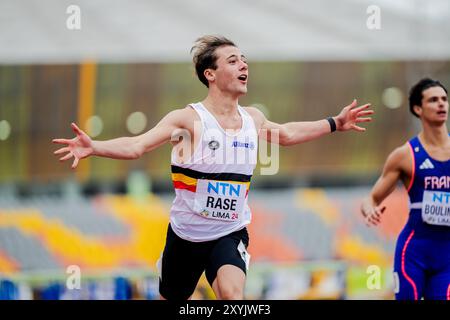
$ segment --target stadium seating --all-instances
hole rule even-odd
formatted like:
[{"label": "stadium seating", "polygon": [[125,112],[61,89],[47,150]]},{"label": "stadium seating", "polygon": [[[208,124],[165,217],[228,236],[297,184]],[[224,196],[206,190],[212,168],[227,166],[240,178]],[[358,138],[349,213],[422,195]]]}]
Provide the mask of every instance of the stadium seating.
[{"label": "stadium seating", "polygon": [[[52,196],[42,196],[26,199],[0,197],[0,273],[11,277],[39,272],[58,274],[63,277],[69,264],[79,266],[84,273],[89,275],[100,270],[111,273],[115,270],[147,270],[146,278],[153,272],[153,281],[149,278],[140,284],[142,297],[157,297],[156,270],[155,266],[164,245],[172,195],[151,195],[141,200],[130,196],[104,194],[91,198],[60,198]],[[386,218],[389,223],[382,223],[380,228],[368,228],[358,213],[359,200],[369,190],[362,188],[354,188],[349,190],[331,189],[315,189],[255,190],[249,197],[249,203],[252,210],[253,220],[249,227],[251,261],[256,266],[260,263],[300,263],[330,261],[342,261],[349,265],[362,266],[373,264],[383,267],[390,266],[395,242],[395,234],[400,231],[402,220],[406,216],[405,207],[392,206],[398,212],[393,228],[392,218]],[[36,295],[42,299],[110,298],[128,299],[136,296],[124,277],[118,273],[114,282],[112,273],[109,282],[87,282],[90,289],[82,294],[60,289],[61,282],[44,281]],[[394,193],[394,203],[404,201],[401,191]],[[123,288],[114,294],[110,291],[117,287]],[[306,296],[313,297],[317,293],[309,292]],[[270,278],[266,272],[264,277]]]}]

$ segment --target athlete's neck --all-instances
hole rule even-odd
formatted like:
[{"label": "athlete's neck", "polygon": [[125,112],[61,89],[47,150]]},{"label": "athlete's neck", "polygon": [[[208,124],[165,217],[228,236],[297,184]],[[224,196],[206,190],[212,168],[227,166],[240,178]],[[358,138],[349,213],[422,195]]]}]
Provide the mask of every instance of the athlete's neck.
[{"label": "athlete's neck", "polygon": [[432,126],[423,124],[423,129],[419,135],[422,141],[428,145],[438,147],[442,146],[444,147],[448,145],[450,139],[447,127],[445,123],[443,125],[437,126]]},{"label": "athlete's neck", "polygon": [[214,114],[220,116],[234,116],[238,115],[237,107],[238,105],[238,97],[217,92],[210,90],[207,97],[201,103],[210,111]]}]

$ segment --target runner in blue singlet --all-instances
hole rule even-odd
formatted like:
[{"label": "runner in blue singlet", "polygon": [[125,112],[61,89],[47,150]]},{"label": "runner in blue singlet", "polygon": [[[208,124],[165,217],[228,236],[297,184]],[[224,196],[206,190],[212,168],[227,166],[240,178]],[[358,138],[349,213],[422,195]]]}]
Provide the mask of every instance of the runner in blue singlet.
[{"label": "runner in blue singlet", "polygon": [[429,79],[423,79],[411,89],[409,100],[411,112],[422,121],[422,131],[408,142],[391,153],[386,161],[382,175],[375,184],[369,197],[364,200],[361,207],[362,213],[369,224],[377,225],[385,208],[381,203],[395,188],[397,181],[401,180],[408,191],[410,202],[409,218],[397,241],[394,264],[394,278],[396,299],[400,300],[411,299],[417,300],[422,298],[429,299],[450,300],[450,138],[446,123],[448,117],[449,105],[447,97],[447,90],[440,82]]}]

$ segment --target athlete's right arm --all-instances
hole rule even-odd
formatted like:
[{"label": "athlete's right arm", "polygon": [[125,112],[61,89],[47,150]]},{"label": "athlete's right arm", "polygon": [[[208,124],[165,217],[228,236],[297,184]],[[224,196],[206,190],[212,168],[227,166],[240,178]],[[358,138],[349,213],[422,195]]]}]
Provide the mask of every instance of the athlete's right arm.
[{"label": "athlete's right arm", "polygon": [[394,190],[399,180],[408,172],[411,162],[409,148],[407,144],[395,149],[388,157],[385,163],[382,174],[378,179],[372,189],[368,197],[363,200],[361,207],[361,212],[368,225],[377,225],[380,221],[381,215],[387,207],[381,205],[382,201],[388,197]]},{"label": "athlete's right arm", "polygon": [[76,168],[80,159],[92,156],[106,157],[116,159],[135,159],[171,140],[172,135],[176,134],[178,130],[188,129],[192,119],[192,113],[186,108],[172,111],[165,116],[155,127],[143,134],[137,136],[125,137],[102,141],[93,140],[74,123],[70,124],[76,136],[72,139],[54,139],[53,143],[67,145],[55,151],[54,154],[59,155],[64,153],[68,153],[59,159],[65,161],[74,157],[72,168]]}]

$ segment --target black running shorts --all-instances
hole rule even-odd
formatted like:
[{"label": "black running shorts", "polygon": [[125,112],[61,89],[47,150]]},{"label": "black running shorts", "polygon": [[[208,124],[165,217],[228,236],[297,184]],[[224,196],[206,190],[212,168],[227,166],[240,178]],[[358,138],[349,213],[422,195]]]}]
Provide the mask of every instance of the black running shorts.
[{"label": "black running shorts", "polygon": [[204,271],[210,286],[215,279],[219,268],[224,265],[230,264],[238,267],[246,273],[246,264],[245,260],[246,250],[238,249],[241,240],[246,249],[249,243],[249,239],[247,229],[245,228],[215,240],[202,242],[193,242],[185,240],[176,235],[169,224],[167,235],[166,244],[162,256],[159,283],[159,291],[163,298],[170,300],[186,300],[193,294],[200,277]]}]

